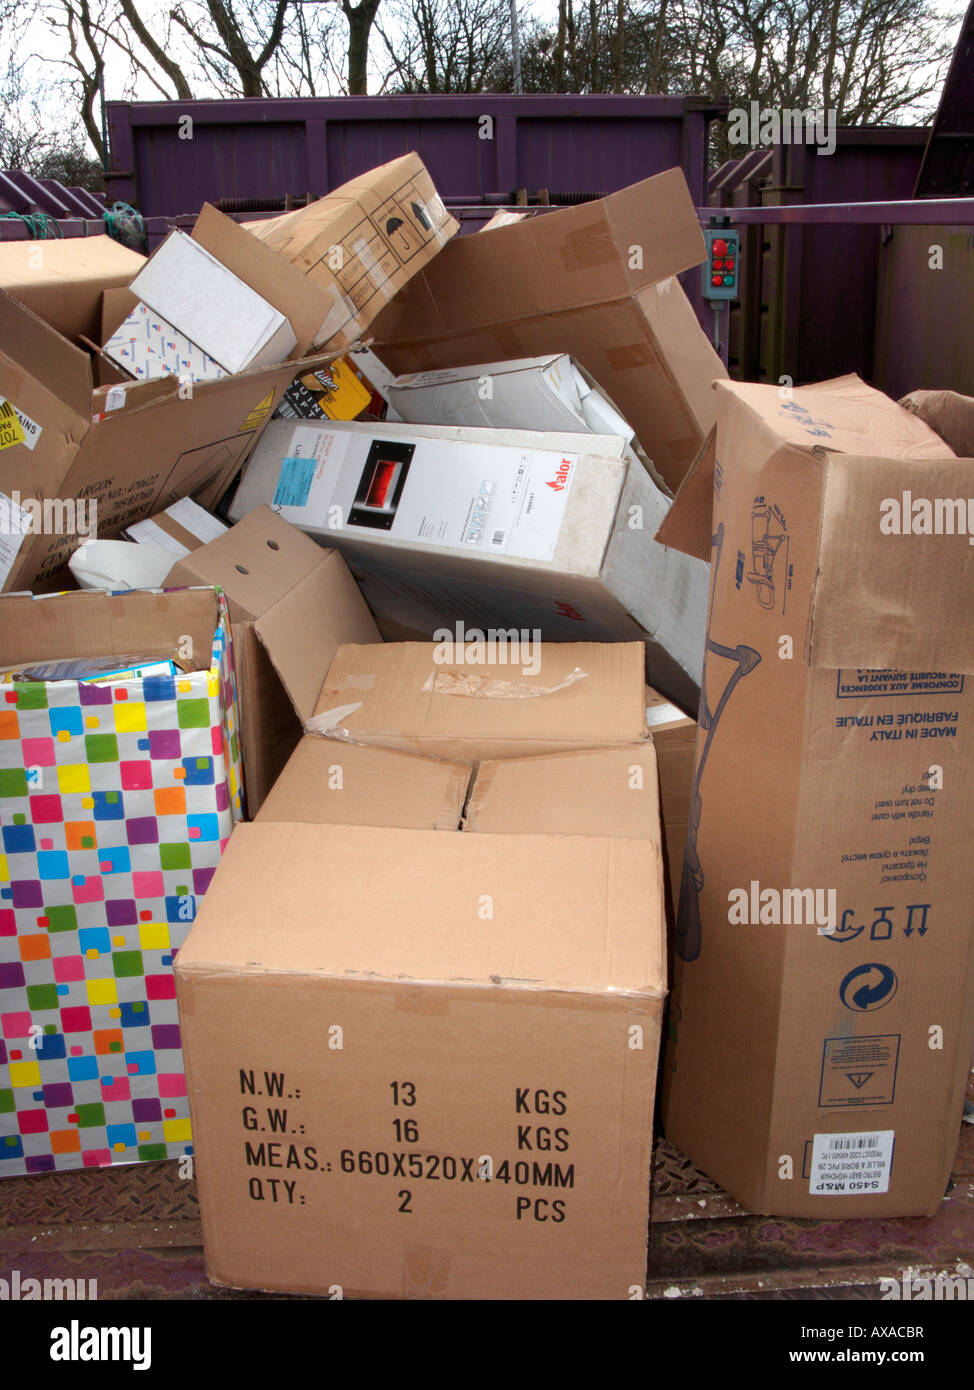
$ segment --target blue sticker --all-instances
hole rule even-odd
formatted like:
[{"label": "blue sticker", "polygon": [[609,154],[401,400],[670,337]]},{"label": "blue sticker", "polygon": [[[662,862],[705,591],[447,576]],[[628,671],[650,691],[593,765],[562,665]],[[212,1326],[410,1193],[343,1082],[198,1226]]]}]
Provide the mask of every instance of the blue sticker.
[{"label": "blue sticker", "polygon": [[287,506],[304,506],[307,502],[316,464],[316,460],[296,457],[285,457],[282,461],[279,477],[273,500],[274,505]]}]

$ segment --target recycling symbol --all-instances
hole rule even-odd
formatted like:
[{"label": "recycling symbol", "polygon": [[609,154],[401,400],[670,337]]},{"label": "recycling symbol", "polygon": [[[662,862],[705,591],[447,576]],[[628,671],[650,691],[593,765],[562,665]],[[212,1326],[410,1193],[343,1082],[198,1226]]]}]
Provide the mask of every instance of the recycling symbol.
[{"label": "recycling symbol", "polygon": [[898,979],[894,971],[887,965],[873,962],[860,965],[849,972],[842,981],[839,990],[841,1001],[848,1009],[859,1012],[873,1011],[882,1007],[892,999],[898,989]]}]

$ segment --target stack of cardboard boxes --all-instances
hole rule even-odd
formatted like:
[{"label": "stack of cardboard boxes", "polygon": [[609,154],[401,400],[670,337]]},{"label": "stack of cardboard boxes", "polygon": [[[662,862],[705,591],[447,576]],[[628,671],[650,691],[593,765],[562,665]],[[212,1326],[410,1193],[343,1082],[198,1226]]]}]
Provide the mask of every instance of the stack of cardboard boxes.
[{"label": "stack of cardboard boxes", "polygon": [[0,499],[14,522],[0,541],[5,590],[64,588],[64,563],[85,532],[25,524],[55,500],[97,508],[97,533],[172,555],[162,591],[6,597],[0,603],[2,834],[0,1172],[34,1172],[194,1153],[210,1278],[224,1284],[308,1293],[429,1298],[634,1298],[645,1281],[653,1112],[664,1000],[671,989],[662,1093],[666,1135],[752,1211],[835,1217],[933,1213],[949,1175],[974,1031],[974,943],[965,834],[973,786],[966,751],[971,644],[959,610],[968,574],[972,402],[920,391],[901,407],[852,378],[794,390],[729,382],[676,277],[704,259],[704,240],[682,174],[674,170],[584,206],[498,224],[462,239],[416,155],[407,155],[303,209],[241,227],[210,207],[145,261],[107,241],[6,248],[0,259]]}]

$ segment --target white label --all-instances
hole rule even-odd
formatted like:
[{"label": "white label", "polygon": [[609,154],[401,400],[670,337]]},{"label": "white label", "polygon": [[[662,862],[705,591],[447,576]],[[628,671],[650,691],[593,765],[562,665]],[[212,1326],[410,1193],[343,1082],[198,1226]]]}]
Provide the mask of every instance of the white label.
[{"label": "white label", "polygon": [[173,537],[154,521],[146,520],[133,524],[126,528],[125,534],[135,543],[152,545],[167,551],[180,558],[190,554],[190,549]]},{"label": "white label", "polygon": [[190,498],[186,497],[178,500],[165,509],[165,514],[204,544],[217,539],[223,535],[228,528],[219,520]]},{"label": "white label", "polygon": [[23,443],[30,450],[34,449],[42,433],[42,428],[22,411],[17,408],[12,402],[9,402],[24,431]]},{"label": "white label", "polygon": [[888,1192],[895,1131],[872,1131],[858,1134],[815,1134],[813,1143],[809,1192],[814,1195],[857,1195]]},{"label": "white label", "polygon": [[121,386],[112,386],[106,394],[105,405],[106,412],[120,408],[124,406],[126,395],[125,387]]},{"label": "white label", "polygon": [[13,567],[26,534],[30,532],[32,527],[32,517],[5,494],[0,493],[0,588],[5,583]]}]

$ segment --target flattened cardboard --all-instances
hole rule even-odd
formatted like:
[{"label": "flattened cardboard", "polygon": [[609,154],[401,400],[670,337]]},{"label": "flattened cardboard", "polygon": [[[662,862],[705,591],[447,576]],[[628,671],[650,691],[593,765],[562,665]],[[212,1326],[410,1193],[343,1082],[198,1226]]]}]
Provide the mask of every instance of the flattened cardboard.
[{"label": "flattened cardboard", "polygon": [[682,171],[674,168],[600,200],[495,229],[492,236],[458,237],[399,293],[373,324],[374,350],[396,374],[556,353],[569,353],[593,376],[633,427],[644,450],[674,492],[716,417],[709,383],[727,373],[702,330],[676,276],[705,259],[704,242]]},{"label": "flattened cardboard", "polygon": [[472,765],[345,743],[340,746],[314,735],[304,735],[254,820],[380,826],[414,829],[457,831],[461,821]]},{"label": "flattened cardboard", "polygon": [[[642,652],[640,643],[560,643],[543,645],[540,669],[534,672],[519,667],[437,662],[434,644],[392,643],[373,646],[342,645],[335,655],[315,707],[314,722],[319,732],[365,744],[457,760],[521,756],[644,741],[646,736],[641,680]],[[585,672],[582,678],[567,683],[574,672]],[[479,688],[496,694],[461,693]]]},{"label": "flattened cardboard", "polygon": [[[751,1211],[823,1218],[933,1215],[951,1172],[974,1035],[974,937],[970,867],[972,663],[963,596],[970,589],[968,536],[883,534],[880,503],[906,485],[916,497],[968,485],[974,460],[959,460],[921,420],[848,377],[782,398],[774,387],[718,383],[711,610],[694,786],[677,930],[670,1051],[663,1074],[666,1136]],[[932,1024],[943,1028],[943,1047],[930,1047]],[[907,665],[881,669],[894,654]]]},{"label": "flattened cardboard", "polygon": [[322,548],[266,508],[259,508],[217,539],[194,549],[174,565],[166,581],[169,586],[204,583],[220,586],[227,596],[232,623],[240,703],[248,813],[254,816],[300,738],[303,721],[313,712],[318,693],[337,649],[345,641],[379,642],[380,636],[374,622],[339,553]]}]

